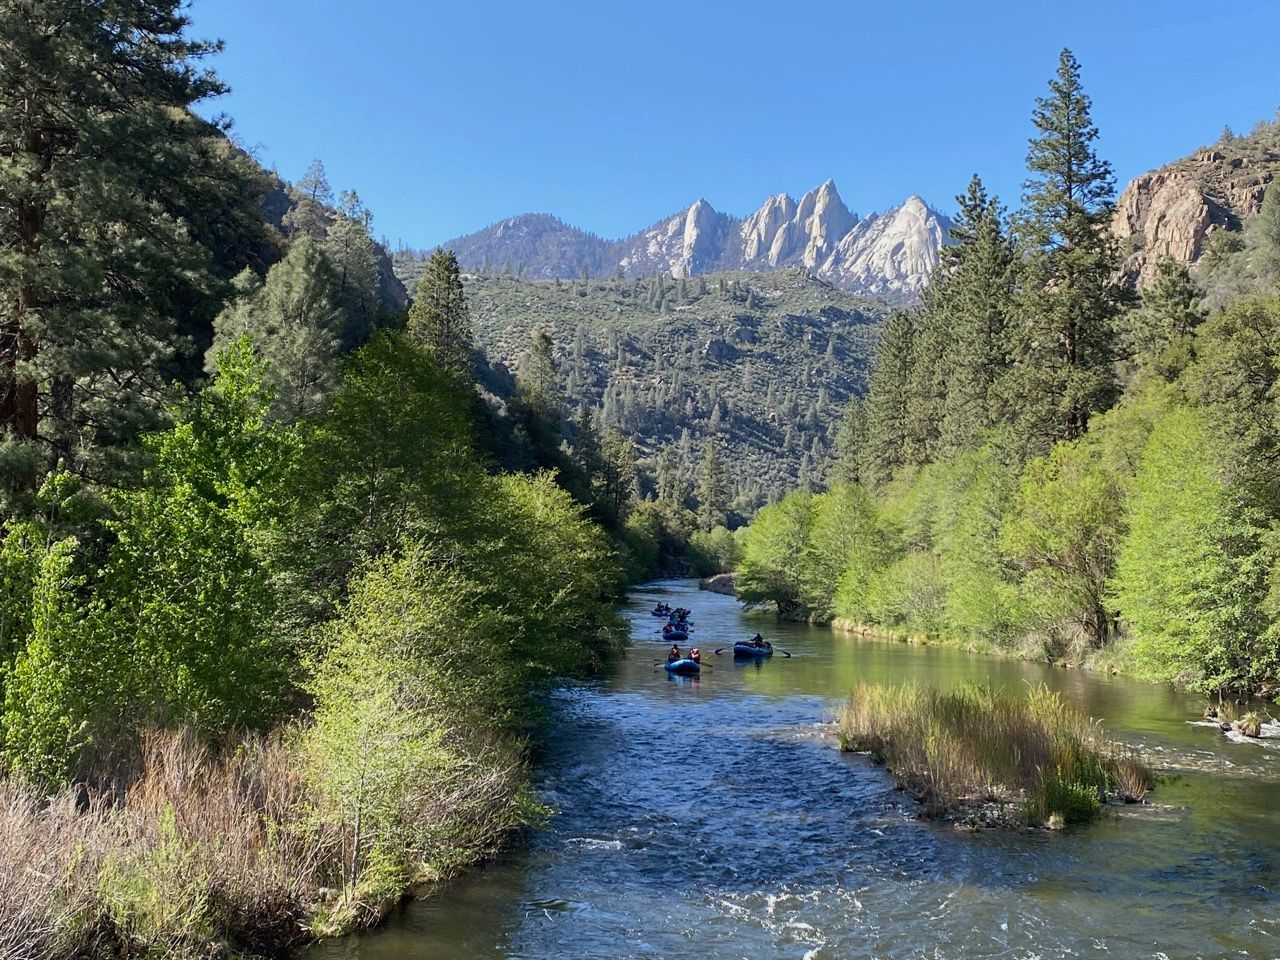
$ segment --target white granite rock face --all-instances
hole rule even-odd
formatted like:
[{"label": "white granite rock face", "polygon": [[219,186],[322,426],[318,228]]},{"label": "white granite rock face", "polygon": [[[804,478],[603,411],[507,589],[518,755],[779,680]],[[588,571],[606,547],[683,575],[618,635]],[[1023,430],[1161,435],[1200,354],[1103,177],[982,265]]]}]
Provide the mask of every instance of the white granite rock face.
[{"label": "white granite rock face", "polygon": [[[721,270],[770,271],[797,267],[846,290],[897,300],[914,300],[925,286],[947,235],[949,221],[913,196],[900,207],[859,220],[844,204],[833,181],[829,180],[797,201],[783,193],[771,197],[756,211],[742,220],[717,211],[704,199],[641,232],[623,240],[607,241],[573,230],[551,217],[518,217],[461,240],[460,246],[481,248],[492,262],[507,262],[502,250],[504,235],[519,234],[524,249],[532,250],[535,260],[543,248],[555,249],[556,262],[525,264],[532,277],[575,276],[582,267],[566,270],[564,264],[575,259],[575,233],[581,240],[578,259],[591,275],[643,276],[657,272],[680,278]],[[528,236],[537,225],[548,237]],[[527,220],[530,230],[514,229]]]},{"label": "white granite rock face", "polygon": [[818,275],[839,287],[861,291],[876,296],[906,299],[917,298],[927,285],[929,276],[938,262],[939,251],[946,239],[946,224],[917,196],[913,196],[898,208],[864,219],[845,235],[818,271]]}]

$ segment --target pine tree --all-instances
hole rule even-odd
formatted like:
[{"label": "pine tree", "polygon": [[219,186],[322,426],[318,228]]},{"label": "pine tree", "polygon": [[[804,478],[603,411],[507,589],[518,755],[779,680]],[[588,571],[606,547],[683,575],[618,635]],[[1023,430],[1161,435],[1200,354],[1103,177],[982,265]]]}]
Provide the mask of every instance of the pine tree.
[{"label": "pine tree", "polygon": [[866,426],[859,462],[859,473],[863,481],[872,485],[888,481],[896,469],[904,465],[904,447],[906,440],[907,402],[906,387],[910,375],[913,352],[914,329],[911,315],[904,311],[893,311],[887,320],[881,332],[864,407]]},{"label": "pine tree", "polygon": [[1108,225],[1113,211],[1114,181],[1110,165],[1095,154],[1094,144],[1099,134],[1090,117],[1091,104],[1080,83],[1079,65],[1069,50],[1064,49],[1048,97],[1039,98],[1032,119],[1040,135],[1030,142],[1027,163],[1031,176],[1024,185],[1023,231],[1026,249],[1020,272],[1012,365],[1001,387],[1001,399],[1026,452],[1043,452],[1056,440],[1081,436],[1091,416],[1111,406],[1119,393],[1113,367],[1117,354],[1112,326],[1126,295],[1115,279],[1119,255]]},{"label": "pine tree", "polygon": [[370,233],[372,218],[353,190],[343,193],[337,215],[326,229],[322,248],[337,274],[339,294],[348,322],[342,333],[342,345],[349,350],[366,341],[377,322],[381,307],[377,247]]},{"label": "pine tree", "polygon": [[1260,210],[1253,227],[1257,245],[1254,256],[1254,266],[1259,276],[1273,287],[1280,284],[1280,177],[1276,177],[1266,188]]},{"label": "pine tree", "polygon": [[317,158],[308,168],[301,179],[289,191],[295,205],[284,215],[283,225],[289,236],[305,235],[320,241],[325,237],[333,221],[332,205],[334,201],[334,194],[328,180],[323,162]]},{"label": "pine tree", "polygon": [[637,495],[638,475],[634,444],[619,431],[606,428],[601,441],[601,468],[598,476],[599,488],[598,494],[600,502],[606,511],[606,515],[616,523],[625,519]]},{"label": "pine tree", "polygon": [[926,303],[912,314],[913,335],[909,357],[907,378],[904,387],[904,442],[902,457],[904,464],[923,465],[936,459],[940,450],[941,425],[947,396],[950,371],[948,355],[951,337],[943,305],[926,299]]},{"label": "pine tree", "polygon": [[38,475],[61,461],[70,469],[106,481],[118,475],[139,433],[158,425],[174,377],[195,375],[200,358],[183,337],[204,336],[231,279],[248,263],[242,250],[227,246],[250,237],[267,247],[258,206],[265,192],[264,179],[247,159],[228,148],[223,129],[196,116],[193,105],[225,91],[220,81],[200,64],[219,45],[188,38],[184,3],[139,1],[127,3],[7,3],[0,16],[0,277],[0,475],[7,492],[20,500],[33,489]]},{"label": "pine tree", "polygon": [[529,352],[521,365],[519,376],[521,393],[530,405],[552,418],[559,418],[561,399],[558,382],[558,375],[554,359],[553,341],[546,331],[538,330],[533,333]]},{"label": "pine tree", "polygon": [[437,249],[427,261],[414,301],[409,310],[408,327],[414,339],[428,349],[442,366],[464,376],[471,377],[474,367],[474,351],[464,291],[458,261],[454,252]]},{"label": "pine tree", "polygon": [[323,160],[315,159],[295,186],[297,191],[304,197],[314,203],[325,205],[332,205],[334,197],[332,189],[328,181]]},{"label": "pine tree", "polygon": [[1155,279],[1143,293],[1141,308],[1128,314],[1128,330],[1134,360],[1140,370],[1150,370],[1171,382],[1194,358],[1194,333],[1206,316],[1200,304],[1200,292],[1186,267],[1168,256],[1158,261]]},{"label": "pine tree", "polygon": [[708,530],[726,523],[728,492],[724,465],[719,450],[717,441],[713,438],[708,441],[699,473],[697,494],[698,504],[698,521],[701,529]]},{"label": "pine tree", "polygon": [[856,483],[860,481],[860,463],[867,430],[864,402],[854,395],[850,400],[843,416],[836,440],[834,461],[831,467],[831,481],[837,483],[841,482]]},{"label": "pine tree", "polygon": [[285,258],[271,268],[261,285],[249,270],[236,279],[238,295],[215,320],[215,339],[206,357],[206,369],[213,374],[224,350],[246,335],[265,364],[264,383],[274,394],[273,415],[289,422],[321,411],[336,384],[336,361],[344,322],[338,278],[316,242],[304,234],[295,239]]},{"label": "pine tree", "polygon": [[1014,248],[1005,231],[999,200],[988,196],[980,178],[975,174],[965,195],[956,198],[960,209],[950,232],[953,245],[943,248],[942,261],[926,296],[931,309],[943,315],[950,335],[946,354],[947,382],[937,453],[945,458],[977,447],[984,432],[996,424],[992,390],[1007,366],[1008,321],[1013,297]]}]

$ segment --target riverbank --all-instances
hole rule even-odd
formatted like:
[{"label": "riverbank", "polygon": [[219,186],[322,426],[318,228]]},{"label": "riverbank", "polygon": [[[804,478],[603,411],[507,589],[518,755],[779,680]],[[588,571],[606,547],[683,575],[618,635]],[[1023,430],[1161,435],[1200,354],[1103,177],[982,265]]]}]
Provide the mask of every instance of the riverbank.
[{"label": "riverbank", "polygon": [[[188,733],[154,733],[148,739],[140,770],[127,787],[110,792],[71,787],[50,795],[9,776],[0,781],[0,955],[58,960],[87,956],[159,956],[178,959],[223,956],[280,956],[314,941],[374,925],[411,895],[419,895],[497,852],[512,833],[539,815],[527,792],[527,770],[514,745],[491,740],[464,753],[456,737],[429,778],[416,783],[410,796],[371,764],[354,763],[349,786],[358,791],[360,776],[384,796],[349,796],[363,812],[353,823],[333,816],[331,796],[309,776],[311,763],[303,730],[249,737],[211,749]],[[385,830],[416,839],[412,856],[399,858]]]},{"label": "riverbank", "polygon": [[1029,639],[1021,645],[1012,647],[985,640],[966,639],[895,630],[846,618],[835,618],[828,621],[820,620],[808,621],[831,629],[836,632],[852,634],[865,638],[916,645],[959,650],[969,653],[992,655],[1022,661],[1043,663],[1063,669],[1081,669],[1128,676],[1134,679],[1140,679],[1125,652],[1124,640],[1108,648],[1092,651],[1085,656],[1072,656],[1069,649],[1065,655],[1054,656],[1047,651],[1042,643]]}]

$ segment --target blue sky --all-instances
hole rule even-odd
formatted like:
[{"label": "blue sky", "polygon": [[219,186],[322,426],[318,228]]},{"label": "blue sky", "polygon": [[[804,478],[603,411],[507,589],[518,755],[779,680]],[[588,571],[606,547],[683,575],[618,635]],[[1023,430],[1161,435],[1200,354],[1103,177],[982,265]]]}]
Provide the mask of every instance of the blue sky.
[{"label": "blue sky", "polygon": [[859,213],[887,208],[915,192],[947,212],[975,170],[1011,205],[1019,194],[1033,99],[1043,93],[1063,45],[1074,49],[1118,183],[1215,140],[1225,124],[1242,133],[1280,108],[1280,4],[1273,0],[1130,2],[1123,0],[873,3],[862,0],[791,2],[700,0],[633,2],[412,2],[408,0],[194,0],[195,33],[227,41],[215,66],[233,92],[211,106],[234,117],[238,136],[266,165],[295,180],[315,157],[324,160],[335,190],[354,186],[374,214],[376,234],[422,248],[521,212],[544,210],[609,238],[633,232],[703,196],[719,210],[742,215],[776,192],[799,194],[833,176],[848,207]]}]

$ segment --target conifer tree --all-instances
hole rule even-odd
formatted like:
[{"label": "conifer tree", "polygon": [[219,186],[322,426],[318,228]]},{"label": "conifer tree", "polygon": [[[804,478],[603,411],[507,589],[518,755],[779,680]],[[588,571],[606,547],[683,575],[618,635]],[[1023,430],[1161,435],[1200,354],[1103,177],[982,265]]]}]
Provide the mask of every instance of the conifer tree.
[{"label": "conifer tree", "polygon": [[334,199],[333,192],[328,180],[325,166],[322,160],[316,158],[310,165],[305,173],[296,184],[297,191],[308,200],[321,205],[331,205]]},{"label": "conifer tree", "polygon": [[615,523],[624,521],[637,494],[638,471],[633,442],[617,430],[606,428],[601,441],[600,456],[600,469],[597,477],[599,489],[598,496],[607,516]]},{"label": "conifer tree", "polygon": [[1280,284],[1280,177],[1276,177],[1266,188],[1259,214],[1253,226],[1257,245],[1254,258],[1254,266],[1260,278],[1274,287]]},{"label": "conifer tree", "polygon": [[521,393],[530,405],[544,412],[549,416],[558,418],[561,402],[556,365],[554,359],[553,341],[545,330],[536,330],[532,337],[530,349],[521,365],[519,377]]},{"label": "conifer tree", "polygon": [[850,399],[836,437],[834,462],[831,467],[831,481],[835,483],[845,482],[854,483],[861,481],[860,470],[861,452],[865,443],[867,427],[863,400],[855,396]]},{"label": "conifer tree", "polygon": [[698,505],[698,519],[700,528],[705,530],[724,525],[726,520],[728,499],[728,485],[724,466],[716,440],[712,437],[707,444],[699,473],[697,493]]},{"label": "conifer tree", "polygon": [[304,174],[290,191],[295,204],[283,218],[283,225],[290,236],[305,235],[320,241],[325,237],[333,218],[331,208],[334,201],[334,194],[327,177],[323,162],[318,159],[313,161]]},{"label": "conifer tree", "polygon": [[454,252],[438,249],[428,258],[414,301],[409,309],[408,326],[411,336],[428,350],[443,367],[465,377],[471,377],[474,366],[474,353],[468,314],[458,261]]},{"label": "conifer tree", "polygon": [[995,424],[992,389],[1007,366],[1008,318],[1012,303],[1014,254],[1013,245],[1004,228],[999,200],[988,196],[980,177],[973,175],[966,194],[957,198],[959,210],[950,232],[953,245],[942,248],[942,262],[927,295],[931,309],[944,315],[949,336],[946,359],[947,381],[937,453],[945,458],[977,447],[982,433]]},{"label": "conifer tree", "polygon": [[1194,359],[1194,332],[1205,319],[1205,313],[1200,304],[1200,292],[1186,267],[1169,256],[1158,261],[1155,279],[1143,293],[1141,307],[1128,315],[1128,330],[1134,360],[1140,370],[1149,370],[1171,381]]},{"label": "conifer tree", "polygon": [[366,341],[377,322],[381,304],[379,293],[379,275],[376,243],[370,233],[372,218],[354,191],[345,191],[339,205],[337,214],[327,228],[322,247],[337,276],[339,296],[343,304],[347,323],[341,333],[344,348],[351,349]]},{"label": "conifer tree", "polygon": [[215,339],[206,357],[206,370],[214,373],[224,350],[243,336],[248,336],[265,366],[263,380],[274,396],[273,415],[289,422],[320,411],[336,384],[336,361],[344,322],[338,278],[316,242],[304,234],[295,239],[285,258],[271,268],[261,285],[248,270],[235,281],[240,293],[215,320]]},{"label": "conifer tree", "polygon": [[1021,267],[1012,346],[1013,362],[1000,388],[1005,414],[1014,424],[1025,452],[1044,452],[1055,440],[1076,438],[1084,432],[1092,415],[1109,407],[1118,395],[1113,365],[1117,357],[1113,325],[1126,294],[1115,279],[1119,255],[1108,225],[1113,211],[1114,181],[1110,165],[1098,157],[1093,146],[1099,134],[1090,117],[1091,102],[1081,86],[1079,65],[1069,50],[1063,50],[1048,96],[1038,99],[1032,118],[1039,134],[1030,142],[1027,163],[1031,176],[1024,185],[1023,239],[1026,247]]},{"label": "conifer tree", "polygon": [[224,287],[247,262],[220,246],[231,238],[265,237],[257,207],[266,189],[262,176],[226,142],[223,129],[196,116],[191,107],[225,91],[220,81],[200,64],[219,45],[188,38],[184,3],[135,1],[97,3],[8,3],[0,13],[0,322],[0,476],[19,501],[33,489],[37,476],[62,461],[69,469],[102,480],[117,475],[139,432],[157,425],[174,376],[194,373],[199,361],[180,337],[206,331]]},{"label": "conifer tree", "polygon": [[913,351],[914,329],[911,315],[904,311],[893,311],[881,332],[864,409],[866,424],[865,437],[860,453],[859,473],[863,481],[873,485],[889,480],[896,469],[904,464],[904,445],[906,441],[907,409],[906,385],[910,376]]},{"label": "conifer tree", "polygon": [[926,299],[926,303],[912,313],[913,334],[907,376],[904,386],[904,442],[902,457],[905,464],[922,465],[931,462],[938,456],[940,444],[940,429],[948,393],[950,333],[944,305]]}]

